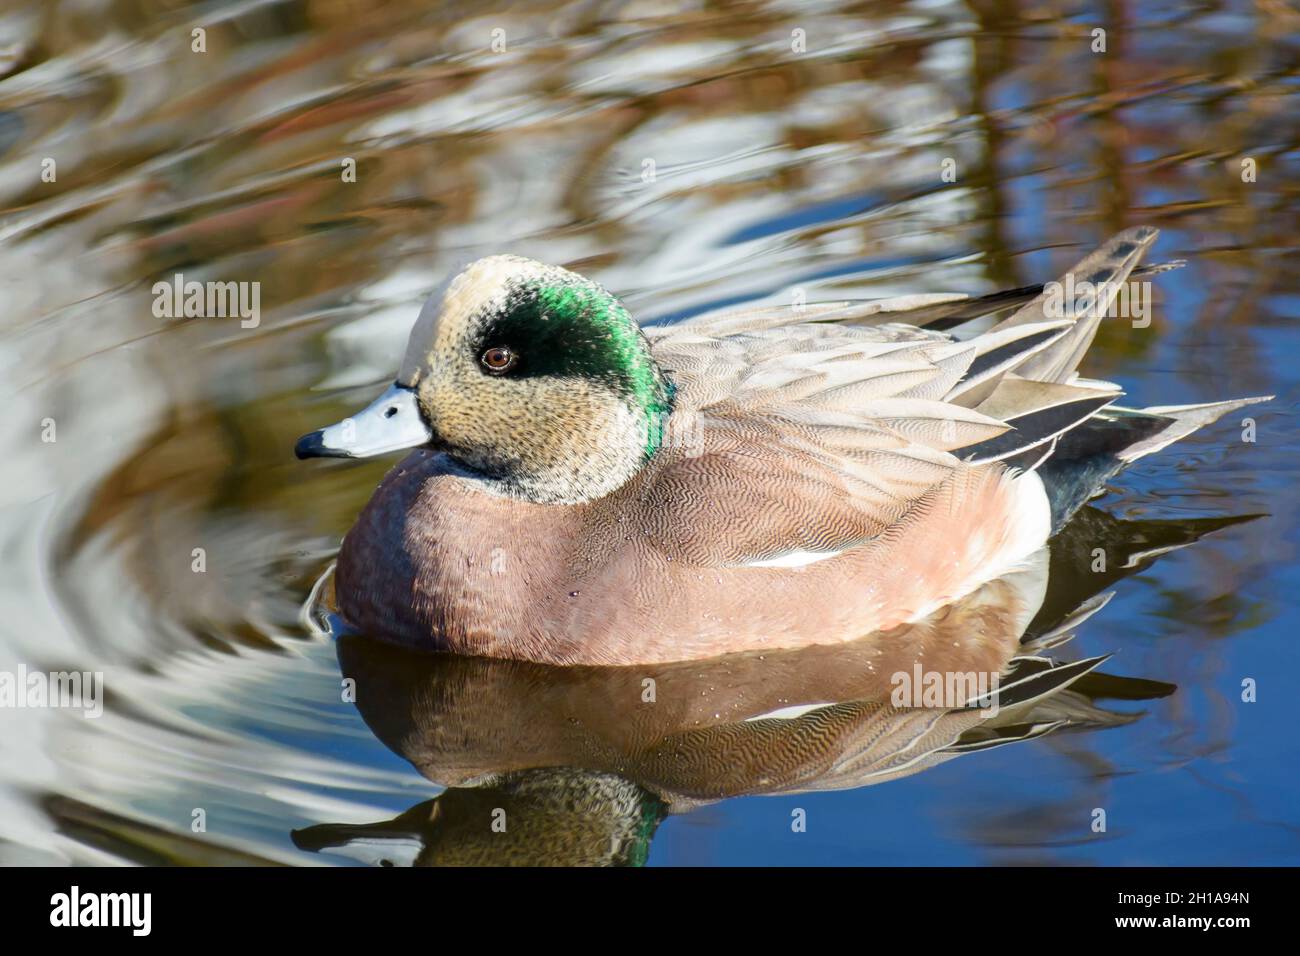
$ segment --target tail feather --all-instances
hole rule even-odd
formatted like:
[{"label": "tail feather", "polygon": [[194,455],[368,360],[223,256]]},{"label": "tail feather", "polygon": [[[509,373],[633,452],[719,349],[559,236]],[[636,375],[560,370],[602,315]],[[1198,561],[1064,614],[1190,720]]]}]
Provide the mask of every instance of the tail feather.
[{"label": "tail feather", "polygon": [[1074,381],[1077,368],[1092,341],[1103,316],[1109,312],[1122,286],[1157,236],[1155,228],[1139,227],[1120,232],[1080,261],[1055,284],[1048,286],[1029,302],[989,330],[968,340],[976,344],[986,341],[1000,344],[1015,336],[1010,344],[986,347],[964,378],[950,391],[947,401],[970,408],[987,400],[1011,374],[1034,382],[1064,384]]},{"label": "tail feather", "polygon": [[[937,331],[945,331],[1025,305],[1044,293],[1045,285],[1040,283],[978,296],[955,294],[931,294],[903,296],[866,303],[848,303],[852,311],[841,319],[852,324],[873,325],[889,322],[903,322]],[[1182,267],[1186,264],[1182,259],[1143,265],[1133,270],[1130,278],[1144,278]]]},{"label": "tail feather", "polygon": [[1157,406],[1141,409],[1132,409],[1110,406],[1063,434],[1058,440],[1052,456],[1038,468],[1051,504],[1053,529],[1060,528],[1084,504],[1100,491],[1108,480],[1137,459],[1160,450],[1236,409],[1270,400],[1269,395],[1189,406]]},{"label": "tail feather", "polygon": [[[997,414],[987,411],[981,412],[1004,421],[1012,427],[1002,434],[962,449],[962,455],[967,461],[980,462],[1006,459],[1053,441],[1072,432],[1114,401],[1118,393],[1053,385],[1047,386],[1042,383],[1015,382],[1027,386],[1036,386],[1040,389],[1052,388],[1057,394],[1045,395],[1040,402],[1011,414]],[[1053,447],[1052,456],[1056,456],[1057,450]]]},{"label": "tail feather", "polygon": [[1059,308],[1076,321],[1068,333],[1018,368],[1018,375],[1040,381],[1067,382],[1074,373],[1094,338],[1102,317],[1109,311],[1125,282],[1159,234],[1153,227],[1143,226],[1121,231],[1080,261],[1060,279],[1057,285],[1068,288],[1088,283],[1093,287],[1093,294],[1074,302],[1064,299],[1060,289],[1048,288],[993,329],[998,331],[1006,328],[1062,318],[1061,314],[1052,314]]},{"label": "tail feather", "polygon": [[[967,373],[945,396],[950,403],[974,409],[1011,426],[1006,432],[964,449],[966,459],[975,462],[998,460],[1036,471],[1043,480],[1052,506],[1053,528],[1059,528],[1116,473],[1139,458],[1162,449],[1232,411],[1270,398],[1254,397],[1202,404],[1128,409],[1111,404],[1122,394],[1114,384],[1081,378],[1076,370],[1129,276],[1143,273],[1138,264],[1159,235],[1153,227],[1140,226],[1117,233],[1070,269],[1054,287],[1045,286],[1019,309],[989,330],[965,341],[984,343]],[[961,303],[943,303],[930,308],[955,309]],[[996,301],[1005,304],[1014,294],[1004,294]]]},{"label": "tail feather", "polygon": [[[1225,414],[1270,397],[1253,397],[1204,404],[1127,409],[1112,404],[1123,393],[1116,384],[1080,377],[1078,367],[1126,282],[1181,266],[1182,262],[1143,266],[1139,262],[1156,241],[1159,231],[1146,225],[1119,231],[1053,283],[1019,288],[977,297],[945,295],[907,296],[867,303],[853,302],[818,305],[805,321],[878,325],[897,322],[939,331],[1016,310],[994,326],[965,336],[958,329],[949,345],[934,345],[931,358],[944,373],[927,383],[950,407],[968,409],[1011,426],[1003,434],[964,447],[964,457],[973,463],[999,461],[1012,468],[1036,471],[1043,480],[1052,506],[1053,528],[1058,529],[1117,472],[1144,455],[1154,453]],[[757,317],[742,313],[710,331],[759,327],[786,321],[778,309]]]},{"label": "tail feather", "polygon": [[1059,321],[1027,324],[998,331],[991,331],[972,340],[976,353],[961,379],[950,389],[944,399],[950,403],[972,408],[986,399],[995,391],[1005,376],[1040,352],[1049,348],[1070,330],[1069,321]]},{"label": "tail feather", "polygon": [[1275,395],[1252,397],[1216,402],[1177,406],[1152,406],[1138,410],[1137,414],[1156,416],[1168,420],[1169,424],[1147,438],[1132,444],[1120,452],[1119,458],[1126,464],[1146,455],[1156,452],[1202,427],[1216,421],[1224,415],[1240,408],[1272,400]]}]

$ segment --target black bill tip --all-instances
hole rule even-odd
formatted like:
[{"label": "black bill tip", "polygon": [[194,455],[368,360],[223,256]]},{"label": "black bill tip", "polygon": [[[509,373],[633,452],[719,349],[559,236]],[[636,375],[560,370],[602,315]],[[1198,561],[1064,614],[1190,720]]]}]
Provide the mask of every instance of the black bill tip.
[{"label": "black bill tip", "polygon": [[338,453],[325,445],[322,431],[318,430],[302,436],[297,442],[294,449],[296,457],[300,460],[319,457],[336,457]]}]

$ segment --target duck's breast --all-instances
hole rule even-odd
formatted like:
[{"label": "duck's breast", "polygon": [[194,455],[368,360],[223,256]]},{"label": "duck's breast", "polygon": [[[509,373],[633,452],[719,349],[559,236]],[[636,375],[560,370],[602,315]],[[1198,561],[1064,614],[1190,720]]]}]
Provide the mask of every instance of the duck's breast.
[{"label": "duck's breast", "polygon": [[542,642],[539,627],[543,596],[563,590],[568,574],[566,556],[574,539],[576,519],[573,509],[534,504],[489,493],[440,454],[421,449],[406,458],[385,477],[341,545],[334,584],[339,610],[351,625],[373,636],[416,647],[500,657],[549,659],[566,644],[563,635],[550,635]]}]

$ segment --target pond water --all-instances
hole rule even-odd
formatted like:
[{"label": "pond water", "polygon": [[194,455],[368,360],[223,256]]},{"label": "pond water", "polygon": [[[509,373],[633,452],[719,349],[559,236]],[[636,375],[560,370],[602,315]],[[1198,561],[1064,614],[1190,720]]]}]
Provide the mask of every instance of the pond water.
[{"label": "pond water", "polygon": [[[679,864],[1292,864],[1300,862],[1300,748],[1287,707],[1300,666],[1295,476],[1300,156],[1300,14],[1282,4],[890,3],[354,3],[325,0],[215,4],[31,0],[0,11],[0,468],[0,672],[102,672],[103,714],[48,707],[0,707],[0,862],[391,864],[497,861]],[[391,380],[422,297],[465,259],[506,250],[579,269],[617,292],[643,321],[671,321],[734,303],[871,298],[908,292],[986,292],[1050,279],[1115,230],[1143,223],[1163,230],[1152,258],[1188,260],[1162,277],[1150,326],[1104,322],[1083,372],[1122,383],[1132,406],[1269,394],[1276,399],[1223,420],[1121,474],[1055,547],[1031,649],[990,640],[990,654],[1027,689],[1001,721],[886,707],[881,676],[942,635],[648,669],[565,669],[416,655],[348,634],[306,602],[390,461],[297,463],[294,439],[359,407]],[[248,284],[243,317],[185,318],[153,290],[175,278]],[[1127,565],[1098,576],[1087,560],[1097,541],[1113,542]],[[497,840],[484,824],[499,808],[515,823]],[[1010,657],[1038,654],[1074,671]],[[661,704],[643,706],[649,676]]]}]

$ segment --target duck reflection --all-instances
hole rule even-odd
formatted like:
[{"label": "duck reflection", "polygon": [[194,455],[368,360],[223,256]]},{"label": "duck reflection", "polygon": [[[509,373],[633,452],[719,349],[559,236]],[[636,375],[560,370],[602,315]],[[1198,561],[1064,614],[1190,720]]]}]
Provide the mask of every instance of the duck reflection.
[{"label": "duck reflection", "polygon": [[[636,865],[645,862],[654,832],[664,817],[729,797],[862,787],[916,773],[963,754],[1058,732],[1089,731],[1126,724],[1142,714],[1109,710],[1100,701],[1146,701],[1173,693],[1174,684],[1102,673],[1103,656],[1067,662],[1053,656],[1081,623],[1107,603],[1106,587],[1205,534],[1252,517],[1126,522],[1094,508],[1083,508],[1035,561],[922,620],[846,644],[651,666],[567,667],[413,652],[350,633],[337,638],[342,675],[355,681],[359,713],[381,742],[447,790],[391,820],[365,825],[323,824],[292,833],[299,848],[342,853],[386,864]],[[988,683],[953,681],[953,675],[989,677]]]}]

